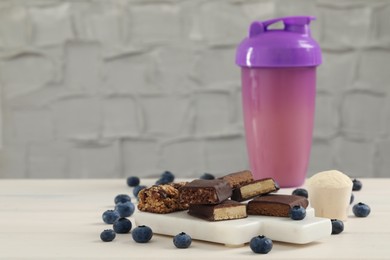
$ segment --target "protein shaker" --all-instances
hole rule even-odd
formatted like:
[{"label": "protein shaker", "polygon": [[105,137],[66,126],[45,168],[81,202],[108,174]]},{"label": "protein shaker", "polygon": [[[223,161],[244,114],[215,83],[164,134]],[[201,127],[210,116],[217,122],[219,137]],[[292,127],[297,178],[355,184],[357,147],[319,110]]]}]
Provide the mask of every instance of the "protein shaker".
[{"label": "protein shaker", "polygon": [[[255,21],[251,24],[249,30],[249,36],[242,41],[238,47],[236,57],[236,63],[241,67],[242,83],[242,98],[246,141],[250,167],[255,179],[272,177],[281,187],[294,187],[302,185],[305,179],[310,156],[315,108],[316,78],[316,67],[321,64],[321,50],[317,42],[311,37],[309,25],[315,17],[303,16],[278,18],[262,22]],[[270,25],[283,21],[284,29],[269,29]]]}]

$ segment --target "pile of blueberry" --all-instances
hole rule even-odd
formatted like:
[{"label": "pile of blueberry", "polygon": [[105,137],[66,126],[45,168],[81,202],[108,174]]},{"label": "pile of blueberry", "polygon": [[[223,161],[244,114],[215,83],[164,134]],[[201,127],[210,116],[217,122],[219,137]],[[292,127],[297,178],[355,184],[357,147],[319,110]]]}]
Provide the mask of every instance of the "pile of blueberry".
[{"label": "pile of blueberry", "polygon": [[[369,206],[361,202],[360,202],[356,204],[355,204],[352,209],[353,212],[356,217],[366,217],[370,214],[370,210],[371,211]],[[338,234],[344,231],[344,225],[342,221],[337,219],[331,219],[332,227],[332,234]],[[291,193],[294,195],[302,196],[306,198],[308,198],[309,195],[306,189],[302,188],[297,188]],[[299,218],[303,213],[299,213],[299,208],[300,207],[297,206],[293,207],[290,213],[291,218],[294,219],[298,220]],[[362,187],[362,183],[361,181],[357,179],[353,179],[352,182],[353,184],[352,191],[360,191]],[[350,204],[352,204],[354,200],[354,195],[355,194],[351,193]]]},{"label": "pile of blueberry", "polygon": [[140,185],[140,181],[139,177],[135,176],[131,176],[127,178],[127,184],[129,187],[133,187],[133,195],[137,198],[139,191],[147,187],[144,185]]},{"label": "pile of blueberry", "polygon": [[[119,194],[114,198],[115,206],[115,210],[107,210],[103,213],[102,218],[105,224],[113,224],[113,229],[107,229],[103,231],[100,235],[101,240],[105,242],[109,242],[115,239],[116,234],[125,234],[130,232],[132,228],[132,222],[127,218],[132,216],[135,210],[135,205],[131,201],[131,197],[126,194]],[[143,225],[137,227],[132,230],[131,234],[134,241],[138,243],[146,243],[152,238],[153,234],[151,228]],[[147,187],[143,185],[140,185],[140,181],[139,177],[132,176],[127,178],[127,184],[129,187],[133,187],[133,193],[136,198],[139,191]],[[160,179],[165,179],[169,172],[165,172]],[[173,182],[174,176],[170,172],[169,177]]]},{"label": "pile of blueberry", "polygon": [[[101,240],[105,242],[110,242],[114,240],[117,234],[125,234],[131,231],[131,235],[134,241],[138,243],[146,243],[150,241],[153,235],[153,231],[150,227],[143,225],[136,227],[132,230],[132,223],[128,218],[135,212],[135,206],[131,201],[131,197],[126,194],[119,194],[114,198],[115,206],[115,210],[107,210],[101,215],[104,223],[113,225],[113,229],[107,229],[100,233]],[[192,241],[191,237],[187,234],[182,232],[173,237],[173,244],[178,248],[187,248],[191,245]],[[138,197],[138,192],[147,186],[143,185],[140,185],[140,177],[132,176],[126,179],[127,184],[129,187],[133,187],[133,196]],[[156,182],[156,184],[167,184],[173,182],[175,177],[170,171],[165,171]],[[206,179],[214,179],[214,175],[206,173],[200,177]]]},{"label": "pile of blueberry", "polygon": [[[355,216],[358,217],[366,217],[370,214],[371,210],[369,206],[364,203],[360,202],[356,204],[355,204],[352,209]],[[352,190],[355,191],[359,191],[362,189],[362,185],[361,181],[357,179],[353,179],[353,186]],[[351,204],[353,201],[352,199],[352,201]]]},{"label": "pile of blueberry", "polygon": [[132,227],[132,222],[126,217],[130,217],[135,211],[135,207],[131,200],[130,196],[126,194],[119,194],[114,198],[115,206],[115,210],[107,210],[102,214],[102,218],[104,223],[113,225],[113,229],[107,229],[103,231],[100,235],[101,240],[105,242],[109,242],[115,239],[116,234],[122,234],[129,233]]}]

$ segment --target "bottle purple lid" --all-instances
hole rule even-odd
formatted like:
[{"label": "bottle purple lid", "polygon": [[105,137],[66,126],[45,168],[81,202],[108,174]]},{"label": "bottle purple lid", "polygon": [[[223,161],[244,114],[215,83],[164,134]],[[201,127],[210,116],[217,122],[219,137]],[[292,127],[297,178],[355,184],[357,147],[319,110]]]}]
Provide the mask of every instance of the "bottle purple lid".
[{"label": "bottle purple lid", "polygon": [[[243,40],[237,48],[236,59],[236,64],[242,67],[297,67],[316,66],[320,65],[322,61],[321,54],[321,50],[317,42],[311,36],[309,24],[316,17],[306,16],[292,16],[288,17],[278,18],[261,22],[256,21],[251,24],[249,30],[249,36]],[[269,26],[280,21],[284,24],[284,29],[268,29]]]}]

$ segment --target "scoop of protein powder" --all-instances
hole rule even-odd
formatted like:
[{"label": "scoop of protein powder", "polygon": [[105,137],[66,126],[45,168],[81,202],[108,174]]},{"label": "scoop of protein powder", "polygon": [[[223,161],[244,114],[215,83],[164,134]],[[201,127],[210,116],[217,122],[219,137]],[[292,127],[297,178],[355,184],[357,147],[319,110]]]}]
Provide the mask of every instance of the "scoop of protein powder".
[{"label": "scoop of protein powder", "polygon": [[353,184],[351,178],[337,170],[330,170],[317,173],[307,180],[306,184],[308,189],[310,206],[315,209],[315,216],[333,219],[338,219],[343,221],[347,220],[347,215]]}]

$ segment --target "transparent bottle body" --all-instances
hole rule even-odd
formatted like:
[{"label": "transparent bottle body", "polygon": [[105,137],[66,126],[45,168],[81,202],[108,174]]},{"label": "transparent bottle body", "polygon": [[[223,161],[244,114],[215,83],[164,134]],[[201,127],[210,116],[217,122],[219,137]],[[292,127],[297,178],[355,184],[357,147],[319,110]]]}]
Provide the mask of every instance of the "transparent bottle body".
[{"label": "transparent bottle body", "polygon": [[312,140],[315,106],[316,78],[316,67],[298,67],[296,68],[242,68],[242,98],[246,141],[250,167],[255,179],[272,177],[282,187],[296,187],[302,185],[306,177],[310,154]]}]

